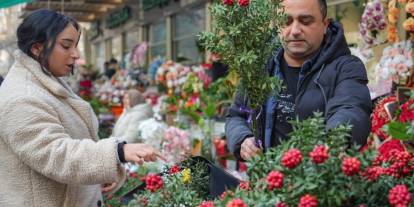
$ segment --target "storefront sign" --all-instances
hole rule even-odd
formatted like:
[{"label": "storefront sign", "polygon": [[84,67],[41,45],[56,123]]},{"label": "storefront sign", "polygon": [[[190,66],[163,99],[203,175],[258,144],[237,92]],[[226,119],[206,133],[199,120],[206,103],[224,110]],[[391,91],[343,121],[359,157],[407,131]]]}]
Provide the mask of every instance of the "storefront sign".
[{"label": "storefront sign", "polygon": [[110,14],[108,18],[106,20],[106,28],[107,28],[111,29],[119,26],[128,21],[131,17],[131,8],[127,6],[122,9],[114,12]]},{"label": "storefront sign", "polygon": [[90,40],[96,39],[98,37],[102,34],[102,30],[100,28],[100,21],[98,20],[96,21],[91,23],[91,27],[89,31],[89,34]]},{"label": "storefront sign", "polygon": [[179,1],[177,0],[143,0],[143,7],[144,11],[147,11],[152,9],[156,7],[162,7],[166,6],[172,1]]}]

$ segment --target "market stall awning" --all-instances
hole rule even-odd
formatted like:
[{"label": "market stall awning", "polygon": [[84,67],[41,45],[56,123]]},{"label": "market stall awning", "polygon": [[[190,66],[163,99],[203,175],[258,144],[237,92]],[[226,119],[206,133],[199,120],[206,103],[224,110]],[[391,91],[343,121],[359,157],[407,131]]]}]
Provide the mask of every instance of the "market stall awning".
[{"label": "market stall awning", "polygon": [[34,0],[0,0],[0,8],[6,8],[19,4],[24,3],[31,2]]},{"label": "market stall awning", "polygon": [[[39,9],[46,8],[60,12],[72,17],[79,21],[84,22],[91,22],[105,15],[112,10],[122,7],[124,4],[125,0],[67,0],[63,1],[59,0],[33,0],[25,6],[24,11],[26,12],[21,16],[23,17],[27,16],[30,12]],[[1,1],[5,0],[0,0]]]}]

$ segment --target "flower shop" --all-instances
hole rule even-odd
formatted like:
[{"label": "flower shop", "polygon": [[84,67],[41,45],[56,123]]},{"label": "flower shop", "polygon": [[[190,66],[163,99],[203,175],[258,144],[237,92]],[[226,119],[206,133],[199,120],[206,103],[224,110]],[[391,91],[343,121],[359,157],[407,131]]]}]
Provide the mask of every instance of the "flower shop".
[{"label": "flower shop", "polygon": [[[264,65],[279,43],[275,38],[285,19],[280,0],[224,0],[211,3],[209,11],[215,22],[211,31],[203,32],[198,35],[200,46],[213,54],[218,54],[230,71],[218,79],[211,77],[213,63],[187,64],[169,60],[157,60],[150,64],[151,78],[144,74],[118,69],[111,78],[97,79],[92,83],[88,77],[93,75],[88,67],[84,67],[83,78],[80,82],[80,94],[91,103],[100,120],[100,137],[109,137],[114,124],[123,111],[122,99],[128,89],[140,86],[146,89],[145,98],[153,108],[154,116],[142,122],[137,129],[140,141],[150,144],[162,152],[169,162],[146,163],[142,166],[127,164],[127,179],[122,188],[113,194],[105,195],[105,206],[198,206],[202,207],[223,206],[275,206],[279,207],[296,206],[302,207],[331,206],[414,206],[414,74],[413,53],[414,31],[414,0],[383,0],[353,1],[356,6],[363,10],[358,26],[359,32],[356,44],[351,51],[365,63],[370,82],[369,87],[374,106],[371,118],[372,129],[366,146],[350,146],[346,143],[351,126],[342,126],[326,132],[324,117],[317,112],[311,119],[293,122],[294,131],[289,135],[290,139],[248,162],[238,161],[228,150],[224,129],[226,114],[237,90],[244,90],[249,97],[249,105],[240,109],[249,114],[249,122],[254,130],[257,123],[253,111],[260,111],[260,105],[265,102],[268,94],[281,89],[281,81],[269,75],[256,65]],[[144,44],[131,50],[130,61],[137,64],[144,58],[149,46]]]}]

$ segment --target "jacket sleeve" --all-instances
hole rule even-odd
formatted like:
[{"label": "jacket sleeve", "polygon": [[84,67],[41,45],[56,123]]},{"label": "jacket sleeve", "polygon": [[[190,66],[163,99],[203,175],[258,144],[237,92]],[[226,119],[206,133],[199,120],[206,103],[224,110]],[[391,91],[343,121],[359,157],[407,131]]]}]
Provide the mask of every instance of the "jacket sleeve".
[{"label": "jacket sleeve", "polygon": [[123,166],[118,162],[117,151],[117,142],[115,138],[104,139],[100,141],[96,142],[86,136],[85,139],[77,138],[73,138],[68,135],[59,119],[58,113],[48,104],[37,99],[29,98],[21,98],[21,99],[9,101],[1,110],[0,122],[2,126],[0,130],[0,134],[1,138],[5,143],[18,158],[32,169],[45,176],[58,182],[70,184],[83,184],[87,185],[118,182],[124,179],[125,173]]},{"label": "jacket sleeve", "polygon": [[240,107],[244,104],[243,101],[243,95],[238,91],[235,98],[234,102],[231,106],[227,115],[225,127],[225,133],[227,138],[229,150],[239,158],[240,156],[240,146],[244,139],[248,137],[253,137],[254,135],[247,122],[248,114],[240,111]]},{"label": "jacket sleeve", "polygon": [[334,96],[328,101],[326,111],[327,128],[328,130],[342,124],[350,124],[352,127],[352,133],[351,142],[360,145],[366,144],[368,135],[369,135],[371,127],[370,115],[372,111],[372,105],[369,91],[367,85],[368,82],[365,67],[361,61],[353,56],[351,58],[339,65],[338,71],[340,73],[337,77],[337,82],[334,92]]}]

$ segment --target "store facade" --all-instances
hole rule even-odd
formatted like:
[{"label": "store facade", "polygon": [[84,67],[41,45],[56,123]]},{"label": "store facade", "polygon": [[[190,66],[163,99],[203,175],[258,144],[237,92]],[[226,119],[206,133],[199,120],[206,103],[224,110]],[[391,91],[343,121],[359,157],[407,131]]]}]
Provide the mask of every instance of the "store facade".
[{"label": "store facade", "polygon": [[163,0],[161,1],[141,1],[135,4],[125,4],[123,8],[115,10],[108,14],[103,18],[92,23],[88,32],[89,40],[89,44],[91,44],[91,59],[88,61],[102,71],[104,62],[114,58],[125,68],[132,67],[129,63],[129,56],[133,48],[139,44],[144,42],[148,42],[147,58],[144,65],[149,63],[158,58],[191,64],[202,63],[205,59],[205,55],[198,45],[196,39],[197,34],[202,31],[209,30],[210,24],[208,16],[208,9],[209,2],[204,0],[189,0],[185,1],[169,0]]}]

